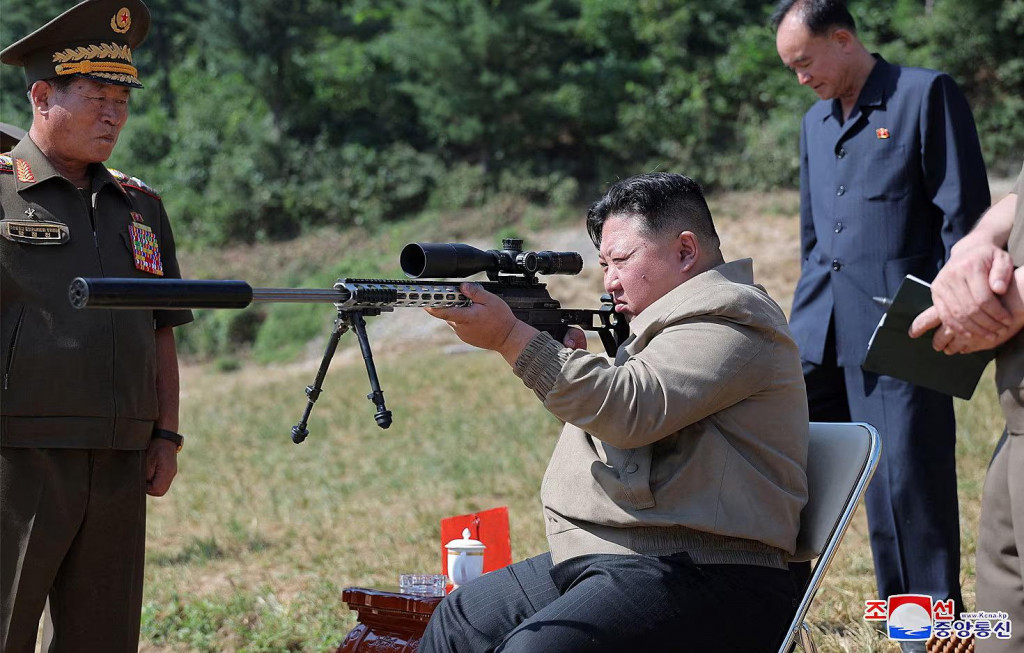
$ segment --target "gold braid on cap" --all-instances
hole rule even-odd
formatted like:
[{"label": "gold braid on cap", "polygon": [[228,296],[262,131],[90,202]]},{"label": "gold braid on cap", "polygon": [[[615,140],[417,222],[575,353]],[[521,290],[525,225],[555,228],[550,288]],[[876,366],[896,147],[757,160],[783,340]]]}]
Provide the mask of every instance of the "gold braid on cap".
[{"label": "gold braid on cap", "polygon": [[122,59],[132,63],[132,56],[131,49],[126,45],[122,46],[114,43],[84,46],[76,48],[70,48],[54,53],[52,61],[56,63],[62,63],[80,61],[90,59]]},{"label": "gold braid on cap", "polygon": [[83,61],[84,62],[69,64],[60,64],[55,67],[55,72],[59,75],[106,73],[112,73],[137,77],[137,69],[132,65],[110,62],[105,62]]},{"label": "gold braid on cap", "polygon": [[137,68],[128,63],[106,62],[93,61],[93,59],[120,59],[132,62],[131,50],[127,45],[123,46],[113,43],[108,43],[78,47],[74,49],[70,48],[54,53],[52,61],[59,64],[54,68],[57,75],[93,74],[125,82],[124,75],[137,79],[138,73]]}]

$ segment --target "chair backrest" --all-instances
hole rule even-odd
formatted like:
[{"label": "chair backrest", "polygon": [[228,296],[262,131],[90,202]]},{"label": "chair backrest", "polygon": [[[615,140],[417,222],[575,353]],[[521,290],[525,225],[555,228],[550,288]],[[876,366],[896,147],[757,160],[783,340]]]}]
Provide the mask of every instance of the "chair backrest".
[{"label": "chair backrest", "polygon": [[801,524],[793,561],[817,560],[801,601],[780,651],[786,651],[801,624],[854,514],[857,505],[864,493],[878,463],[881,447],[879,434],[872,426],[862,423],[821,423],[811,422],[807,465],[808,489],[808,501],[801,513]]}]

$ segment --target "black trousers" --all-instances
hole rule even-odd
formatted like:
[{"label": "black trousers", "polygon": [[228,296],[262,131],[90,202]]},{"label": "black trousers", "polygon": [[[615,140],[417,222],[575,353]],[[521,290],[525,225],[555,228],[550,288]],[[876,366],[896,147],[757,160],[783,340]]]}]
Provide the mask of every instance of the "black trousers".
[{"label": "black trousers", "polygon": [[750,565],[695,565],[685,553],[661,557],[630,555],[587,555],[553,565],[547,553],[486,574],[451,593],[435,610],[420,644],[420,653],[448,652],[559,653],[639,651],[643,650],[752,653],[777,650],[799,598],[790,571]]}]

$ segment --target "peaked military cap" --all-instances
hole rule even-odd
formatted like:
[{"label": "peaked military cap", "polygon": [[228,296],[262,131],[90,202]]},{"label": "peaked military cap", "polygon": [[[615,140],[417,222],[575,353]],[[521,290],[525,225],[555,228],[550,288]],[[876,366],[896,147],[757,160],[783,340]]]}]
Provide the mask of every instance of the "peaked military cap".
[{"label": "peaked military cap", "polygon": [[4,49],[0,54],[0,63],[24,67],[28,87],[36,81],[67,75],[78,75],[104,83],[141,88],[137,70],[133,63],[132,50],[144,40],[150,26],[150,12],[142,0],[86,0],[66,11],[39,29]]}]

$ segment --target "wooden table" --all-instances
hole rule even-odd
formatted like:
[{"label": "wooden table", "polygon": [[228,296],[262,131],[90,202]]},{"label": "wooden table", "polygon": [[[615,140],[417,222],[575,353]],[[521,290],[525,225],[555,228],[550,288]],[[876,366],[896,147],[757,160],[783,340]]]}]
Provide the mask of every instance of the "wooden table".
[{"label": "wooden table", "polygon": [[344,589],[342,597],[350,609],[357,612],[359,622],[347,635],[336,653],[411,653],[417,650],[423,633],[432,613],[444,597],[429,597],[400,593],[397,588],[387,590],[353,587]]}]

